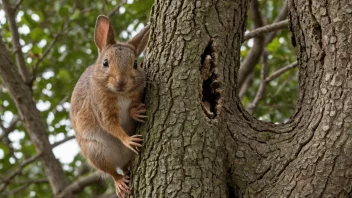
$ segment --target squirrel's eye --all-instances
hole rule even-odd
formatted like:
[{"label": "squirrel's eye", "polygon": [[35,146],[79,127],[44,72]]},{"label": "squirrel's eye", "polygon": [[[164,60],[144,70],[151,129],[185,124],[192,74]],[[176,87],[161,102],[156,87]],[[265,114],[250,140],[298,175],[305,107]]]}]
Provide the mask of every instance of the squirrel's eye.
[{"label": "squirrel's eye", "polygon": [[109,66],[108,61],[106,58],[103,62],[103,66],[106,67],[108,67]]},{"label": "squirrel's eye", "polygon": [[133,68],[136,69],[137,69],[138,65],[137,59],[136,61],[135,59]]}]

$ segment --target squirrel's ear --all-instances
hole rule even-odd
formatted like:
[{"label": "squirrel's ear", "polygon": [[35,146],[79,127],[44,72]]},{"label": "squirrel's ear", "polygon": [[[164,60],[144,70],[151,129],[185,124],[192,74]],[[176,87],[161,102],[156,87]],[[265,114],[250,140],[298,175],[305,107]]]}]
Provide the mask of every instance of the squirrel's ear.
[{"label": "squirrel's ear", "polygon": [[135,48],[137,53],[137,57],[142,53],[146,46],[149,38],[149,30],[150,26],[148,23],[148,25],[144,27],[141,31],[127,42],[129,44],[133,45]]},{"label": "squirrel's ear", "polygon": [[99,50],[99,54],[103,49],[103,48],[110,44],[114,44],[116,43],[114,37],[114,31],[107,17],[103,15],[99,15],[97,19],[95,29],[95,43]]}]

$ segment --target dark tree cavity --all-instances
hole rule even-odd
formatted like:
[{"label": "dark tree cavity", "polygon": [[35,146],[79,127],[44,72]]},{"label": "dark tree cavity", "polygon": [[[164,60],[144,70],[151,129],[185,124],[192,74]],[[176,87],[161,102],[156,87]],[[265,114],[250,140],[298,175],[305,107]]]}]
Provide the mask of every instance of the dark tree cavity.
[{"label": "dark tree cavity", "polygon": [[[242,105],[238,97],[239,89],[237,81],[240,62],[240,46],[242,42],[249,0],[234,1],[230,0],[220,1],[166,1],[157,1],[152,11],[151,39],[146,57],[145,65],[152,84],[147,94],[150,103],[148,113],[150,120],[140,129],[145,137],[143,152],[133,171],[133,187],[135,196],[140,197],[330,197],[348,197],[351,192],[352,153],[351,132],[351,75],[352,41],[350,35],[351,23],[348,22],[351,16],[352,3],[336,1],[327,3],[323,1],[289,0],[288,5],[290,24],[298,56],[299,78],[299,89],[296,111],[286,123],[276,124],[261,121],[250,115]],[[201,60],[199,68],[199,55]]]},{"label": "dark tree cavity", "polygon": [[218,55],[216,51],[215,43],[212,39],[206,47],[201,57],[200,73],[202,81],[203,81],[202,85],[201,98],[202,103],[201,104],[204,111],[209,118],[214,119],[219,112],[217,111],[220,110],[220,95],[221,91],[219,82],[217,80],[217,73]]}]

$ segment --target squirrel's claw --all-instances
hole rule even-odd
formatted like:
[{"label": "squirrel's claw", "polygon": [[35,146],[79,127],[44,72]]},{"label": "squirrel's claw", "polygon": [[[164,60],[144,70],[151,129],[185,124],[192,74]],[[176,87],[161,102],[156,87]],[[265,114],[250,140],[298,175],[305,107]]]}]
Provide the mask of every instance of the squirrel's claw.
[{"label": "squirrel's claw", "polygon": [[146,122],[142,119],[147,118],[148,118],[148,116],[142,115],[137,115],[135,119],[134,117],[134,119],[139,122],[145,123]]},{"label": "squirrel's claw", "polygon": [[134,152],[138,155],[139,154],[139,150],[138,147],[142,147],[142,144],[141,143],[143,142],[142,135],[138,134],[131,136],[126,139],[128,140],[123,141],[123,144]]},{"label": "squirrel's claw", "polygon": [[133,119],[139,122],[145,123],[144,119],[148,117],[149,116],[143,115],[141,114],[146,113],[147,109],[146,111],[145,104],[142,103],[140,104],[136,107],[131,108],[130,114]]},{"label": "squirrel's claw", "polygon": [[130,190],[128,185],[126,184],[129,183],[129,177],[127,176],[125,176],[119,180],[115,182],[116,189],[116,193],[118,197],[122,198],[127,197],[130,195]]}]

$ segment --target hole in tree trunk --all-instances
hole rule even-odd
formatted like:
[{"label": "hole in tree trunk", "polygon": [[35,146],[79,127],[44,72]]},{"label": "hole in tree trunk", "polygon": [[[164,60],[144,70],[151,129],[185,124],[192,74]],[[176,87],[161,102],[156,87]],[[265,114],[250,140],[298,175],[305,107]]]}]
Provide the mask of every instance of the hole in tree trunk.
[{"label": "hole in tree trunk", "polygon": [[235,183],[231,178],[231,175],[233,175],[233,173],[232,169],[228,169],[227,172],[227,180],[228,198],[241,198],[243,197],[238,187]]},{"label": "hole in tree trunk", "polygon": [[228,198],[239,198],[243,196],[240,196],[240,194],[237,188],[234,188],[229,185],[228,186]]},{"label": "hole in tree trunk", "polygon": [[201,105],[205,113],[209,118],[214,119],[219,113],[219,105],[220,93],[221,91],[219,82],[217,80],[217,73],[218,55],[216,51],[215,44],[214,40],[210,40],[202,55],[201,56],[200,73],[202,81],[202,86],[201,97],[202,103]]}]

